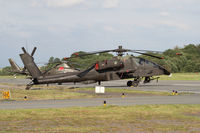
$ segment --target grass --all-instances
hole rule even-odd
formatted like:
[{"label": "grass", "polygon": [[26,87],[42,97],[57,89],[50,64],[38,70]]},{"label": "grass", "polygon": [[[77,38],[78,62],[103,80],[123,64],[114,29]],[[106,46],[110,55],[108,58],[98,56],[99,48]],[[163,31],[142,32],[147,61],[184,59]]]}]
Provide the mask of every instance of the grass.
[{"label": "grass", "polygon": [[[55,99],[75,99],[86,98],[113,97],[121,97],[121,93],[125,93],[125,95],[136,96],[143,96],[162,95],[171,95],[170,93],[166,92],[145,91],[135,90],[131,90],[116,88],[106,88],[106,92],[105,95],[101,95],[95,94],[95,92],[94,88],[80,88],[70,89],[66,87],[60,86],[61,87],[55,86],[49,86],[48,89],[44,86],[36,86],[40,88],[39,90],[27,90],[16,88],[18,89],[10,87],[11,96],[11,100],[19,100],[17,101],[24,100],[25,95],[28,99],[29,100],[36,100]],[[18,86],[22,88],[24,87],[22,86]],[[1,100],[3,100],[1,96],[0,99]],[[7,90],[9,89],[5,89],[3,90]]]},{"label": "grass", "polygon": [[[132,89],[128,89],[114,88],[106,88],[106,92],[110,92],[113,93],[111,92],[121,93],[119,94],[124,93],[129,93],[127,94],[132,93],[137,94],[152,95],[169,95],[171,94],[167,92],[163,92],[157,91],[158,92],[154,91],[146,91],[134,90],[134,88]],[[94,90],[94,88],[77,88],[77,90],[81,90],[90,91]]]},{"label": "grass", "polygon": [[164,75],[160,76],[160,80],[197,80],[195,81],[200,80],[200,73],[173,73],[171,77],[167,76]]},{"label": "grass", "polygon": [[117,106],[95,107],[68,108],[54,109],[28,109],[6,110],[0,110],[0,132],[22,132],[26,133],[43,132],[60,132],[75,133],[79,132],[84,133],[95,133],[93,132],[103,133],[110,132],[108,133],[118,132],[122,133],[143,132],[181,132],[186,133],[188,132],[199,133],[200,129],[200,105],[138,105],[134,106],[129,106],[121,107]]},{"label": "grass", "polygon": [[[14,79],[16,77],[12,75],[9,76],[0,76],[1,79]],[[27,77],[23,75],[17,75],[16,78],[19,79],[25,79]]]},{"label": "grass", "polygon": [[[33,90],[16,89],[10,89],[11,95],[11,100],[24,100],[25,95],[28,99],[29,100],[37,100],[54,99],[70,99],[87,98],[92,98],[93,96],[86,93],[78,93],[78,92],[67,89],[58,88],[56,89],[49,89]],[[2,99],[1,97],[0,99]]]}]

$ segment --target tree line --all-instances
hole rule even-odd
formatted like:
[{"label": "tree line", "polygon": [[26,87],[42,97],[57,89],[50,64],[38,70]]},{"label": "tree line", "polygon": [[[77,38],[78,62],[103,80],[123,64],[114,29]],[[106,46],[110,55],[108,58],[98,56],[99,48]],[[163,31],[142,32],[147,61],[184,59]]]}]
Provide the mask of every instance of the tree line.
[{"label": "tree line", "polygon": [[[181,48],[177,46],[175,48],[171,49],[169,49],[165,51],[161,54],[153,54],[162,57],[164,58],[161,60],[156,59],[149,57],[145,57],[145,58],[157,63],[165,67],[171,71],[171,72],[176,73],[196,72],[200,72],[200,44],[197,45],[193,44],[188,44],[190,45],[186,45],[182,48]],[[143,57],[145,56],[140,56]]]}]

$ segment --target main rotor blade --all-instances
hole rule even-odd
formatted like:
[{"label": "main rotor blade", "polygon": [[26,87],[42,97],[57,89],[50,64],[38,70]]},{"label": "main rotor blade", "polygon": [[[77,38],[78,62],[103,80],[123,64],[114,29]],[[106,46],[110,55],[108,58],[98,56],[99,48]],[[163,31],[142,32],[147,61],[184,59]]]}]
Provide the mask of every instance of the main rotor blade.
[{"label": "main rotor blade", "polygon": [[103,53],[113,52],[113,50],[102,50],[104,51],[100,51],[88,52],[84,54],[75,53],[72,55],[76,55],[71,57],[66,57],[64,58],[65,60],[73,58],[82,57],[90,55],[98,54]]},{"label": "main rotor blade", "polygon": [[140,52],[133,51],[131,52],[137,53],[143,55],[149,56],[154,58],[163,59],[165,58],[161,57],[149,54]]},{"label": "main rotor blade", "polygon": [[156,58],[160,59],[164,59],[163,58],[149,54],[143,52],[161,53],[164,53],[160,51],[145,50],[137,50],[123,49],[122,46],[119,46],[118,49],[108,50],[97,51],[85,53],[86,54],[73,53],[75,54],[72,54],[76,56],[68,57],[64,58],[65,60],[73,58],[86,56],[96,54],[102,53],[115,52],[119,55],[117,56],[122,56],[123,54],[123,53],[127,52],[131,52],[140,54]]},{"label": "main rotor blade", "polygon": [[133,51],[140,52],[145,52],[158,53],[164,53],[162,51],[158,51],[148,50],[129,50],[133,52]]}]

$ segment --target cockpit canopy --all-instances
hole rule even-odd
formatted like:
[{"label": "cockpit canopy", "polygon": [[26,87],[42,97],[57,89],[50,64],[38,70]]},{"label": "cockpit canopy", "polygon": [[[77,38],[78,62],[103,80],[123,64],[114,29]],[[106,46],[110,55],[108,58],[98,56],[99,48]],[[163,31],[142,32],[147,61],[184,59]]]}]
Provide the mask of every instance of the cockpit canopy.
[{"label": "cockpit canopy", "polygon": [[159,65],[155,63],[150,61],[143,58],[135,57],[132,58],[132,59],[136,64],[136,65],[140,66],[138,65],[146,66],[147,66],[147,65],[155,68],[159,68]]}]

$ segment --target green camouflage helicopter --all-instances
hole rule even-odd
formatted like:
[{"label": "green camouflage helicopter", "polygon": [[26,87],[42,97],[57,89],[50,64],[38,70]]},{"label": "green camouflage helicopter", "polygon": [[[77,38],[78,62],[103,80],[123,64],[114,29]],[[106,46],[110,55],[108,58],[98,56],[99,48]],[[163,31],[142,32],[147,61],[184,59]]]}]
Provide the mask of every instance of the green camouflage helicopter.
[{"label": "green camouflage helicopter", "polygon": [[94,62],[95,63],[88,68],[84,70],[78,70],[73,72],[61,73],[46,75],[46,72],[41,72],[38,67],[34,61],[33,55],[33,51],[31,55],[24,49],[26,48],[22,48],[23,52],[20,56],[22,61],[24,65],[31,77],[32,81],[28,84],[27,85],[26,89],[30,89],[32,85],[47,84],[56,83],[60,84],[69,82],[73,82],[73,83],[89,81],[91,83],[96,82],[100,85],[102,81],[118,80],[123,79],[134,79],[127,82],[127,86],[138,86],[138,85],[142,78],[144,78],[144,83],[147,83],[155,79],[153,76],[164,75],[170,75],[170,72],[162,66],[150,61],[143,58],[137,57],[131,56],[133,55],[123,56],[125,52],[131,52],[148,56],[152,57],[153,58],[162,59],[164,58],[160,57],[146,53],[144,52],[153,52],[155,51],[141,50],[136,50],[124,49],[120,45],[118,49],[117,49],[92,52],[84,54],[77,55],[72,57],[66,58],[65,59],[81,57],[89,55],[109,52],[113,52],[117,53],[117,56],[107,60]]}]

